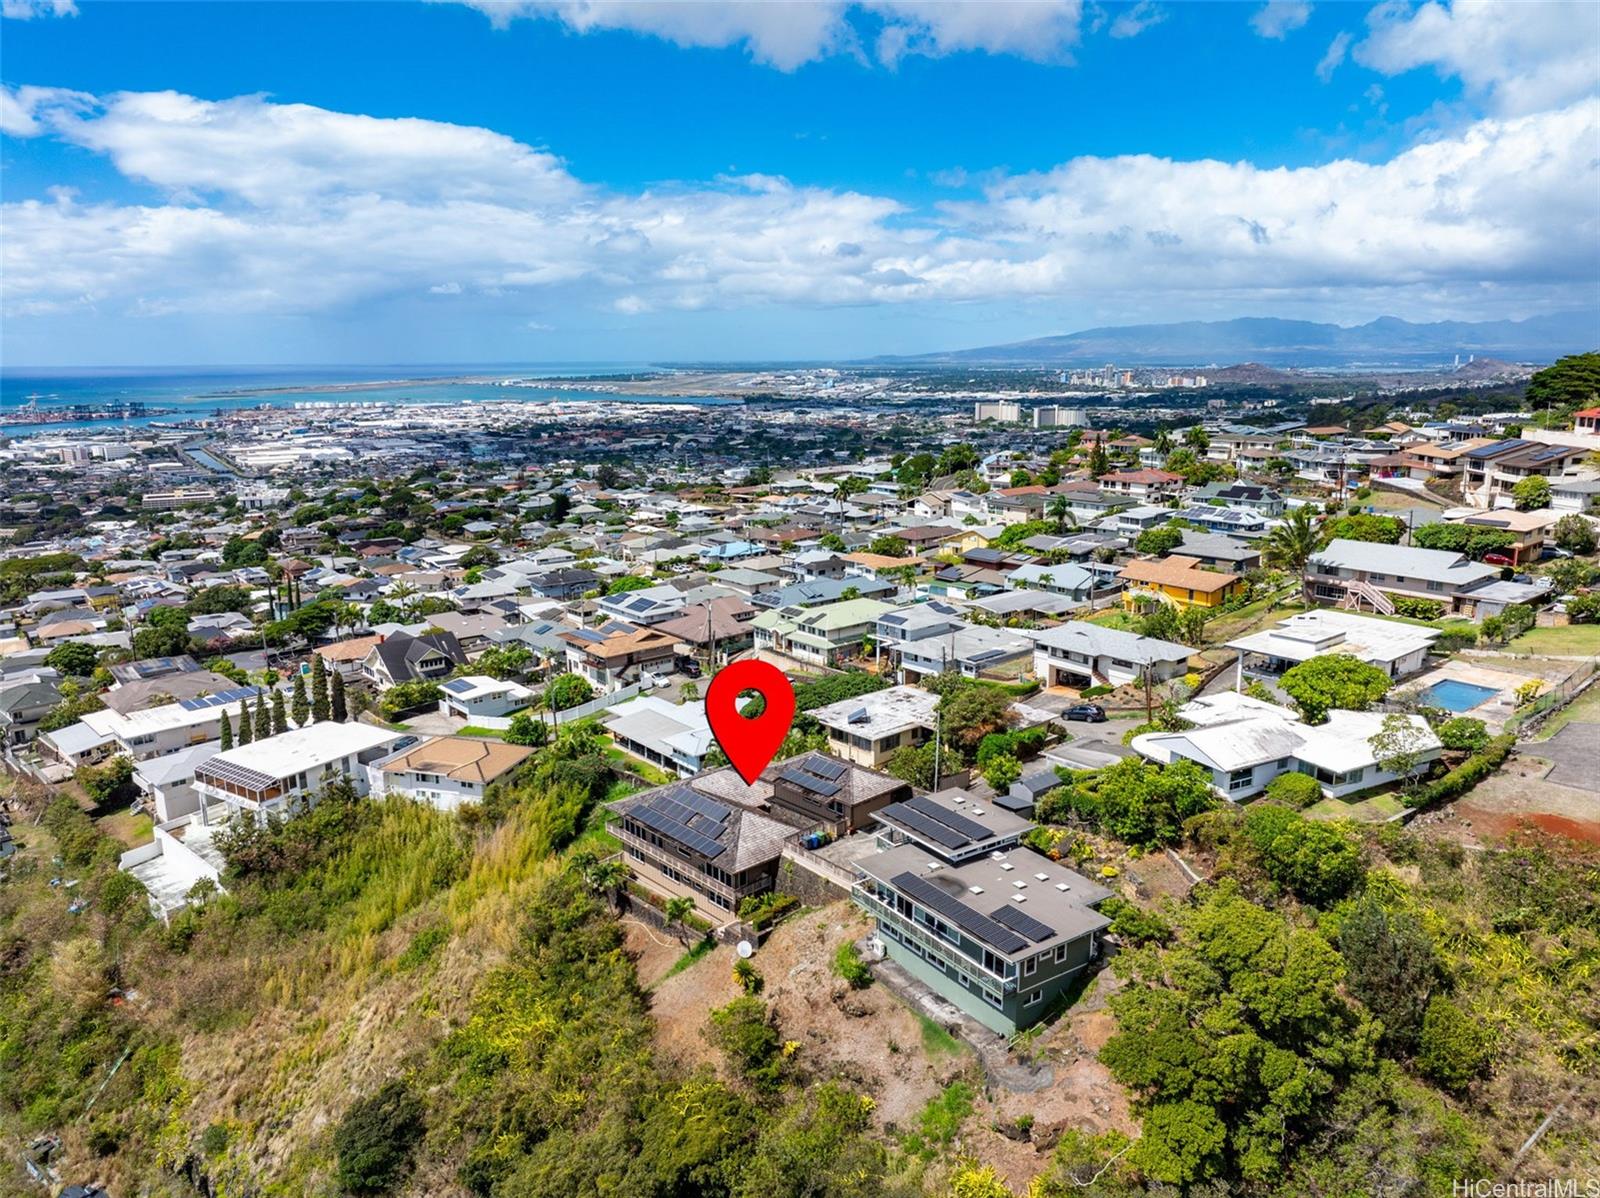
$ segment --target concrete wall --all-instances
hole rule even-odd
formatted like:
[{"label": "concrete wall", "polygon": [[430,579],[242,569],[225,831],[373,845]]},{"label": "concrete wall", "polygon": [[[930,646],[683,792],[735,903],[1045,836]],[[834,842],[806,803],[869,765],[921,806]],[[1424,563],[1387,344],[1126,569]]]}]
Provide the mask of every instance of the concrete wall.
[{"label": "concrete wall", "polygon": [[783,894],[792,895],[808,906],[822,906],[849,897],[849,888],[822,871],[823,864],[808,860],[804,850],[786,849],[780,860],[774,889]]}]

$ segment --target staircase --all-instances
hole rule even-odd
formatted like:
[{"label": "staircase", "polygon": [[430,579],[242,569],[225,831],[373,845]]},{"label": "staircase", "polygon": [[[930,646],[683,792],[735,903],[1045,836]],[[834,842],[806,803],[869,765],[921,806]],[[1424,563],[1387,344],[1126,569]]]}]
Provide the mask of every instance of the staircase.
[{"label": "staircase", "polygon": [[1381,614],[1394,615],[1395,606],[1388,596],[1363,580],[1350,580],[1345,583],[1345,593],[1337,605],[1341,609],[1358,611],[1362,610],[1362,602],[1370,604],[1371,608]]}]

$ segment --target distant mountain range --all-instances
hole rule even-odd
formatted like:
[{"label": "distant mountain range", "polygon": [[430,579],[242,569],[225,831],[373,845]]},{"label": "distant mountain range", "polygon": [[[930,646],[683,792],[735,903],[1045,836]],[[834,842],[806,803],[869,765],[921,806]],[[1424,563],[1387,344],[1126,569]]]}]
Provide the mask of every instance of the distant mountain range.
[{"label": "distant mountain range", "polygon": [[1273,366],[1330,367],[1451,365],[1455,354],[1544,363],[1566,354],[1600,348],[1600,311],[1562,313],[1516,321],[1414,323],[1388,316],[1354,327],[1278,318],[1240,318],[1222,321],[1104,327],[1014,343],[874,361],[910,364],[1033,365],[1083,365],[1104,364],[1192,366],[1247,362]]}]

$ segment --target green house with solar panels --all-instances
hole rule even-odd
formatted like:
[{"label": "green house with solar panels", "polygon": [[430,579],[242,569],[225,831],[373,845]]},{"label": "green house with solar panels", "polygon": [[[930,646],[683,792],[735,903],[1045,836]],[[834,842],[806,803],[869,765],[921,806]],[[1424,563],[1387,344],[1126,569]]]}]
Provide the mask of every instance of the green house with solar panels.
[{"label": "green house with solar panels", "polygon": [[873,919],[886,956],[988,1028],[1008,1037],[1038,1021],[1098,956],[1098,938],[1111,921],[1096,909],[1112,892],[1019,843],[1033,823],[956,789],[888,804],[876,812],[879,852],[856,862],[860,876],[851,897]]}]

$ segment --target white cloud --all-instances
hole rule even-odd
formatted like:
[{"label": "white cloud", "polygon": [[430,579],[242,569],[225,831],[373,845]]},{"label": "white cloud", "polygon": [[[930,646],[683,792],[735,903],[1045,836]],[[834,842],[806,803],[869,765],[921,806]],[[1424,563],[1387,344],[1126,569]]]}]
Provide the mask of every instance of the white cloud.
[{"label": "white cloud", "polygon": [[1497,0],[1456,0],[1452,5],[1430,1],[1414,8],[1409,3],[1387,0],[1368,12],[1368,34],[1354,49],[1355,60],[1388,76],[1431,65],[1441,76],[1458,77],[1470,94],[1490,101],[1496,112],[1522,114],[1556,107],[1600,91],[1600,11],[1591,4],[1529,0],[1507,3]]},{"label": "white cloud", "polygon": [[1294,169],[1138,156],[1075,158],[1044,174],[976,176],[974,196],[915,211],[888,197],[749,175],[621,193],[579,181],[555,157],[490,131],[435,122],[368,118],[247,97],[215,102],[167,93],[91,98],[20,88],[10,96],[19,118],[48,135],[105,155],[119,170],[172,196],[142,204],[90,202],[65,191],[4,205],[4,301],[8,317],[91,311],[156,317],[357,312],[364,303],[431,293],[460,295],[463,311],[482,303],[630,315],[722,309],[1036,301],[1096,296],[1113,305],[1164,303],[1174,295],[1331,306],[1353,297],[1390,310],[1457,310],[1512,291],[1534,302],[1567,306],[1600,275],[1600,169],[1592,149],[1600,132],[1600,100],[1526,117],[1484,121],[1376,164],[1344,160]]},{"label": "white cloud", "polygon": [[1333,39],[1316,68],[1316,76],[1324,83],[1330,81],[1337,68],[1345,61],[1351,43],[1353,39],[1350,33],[1341,31]]},{"label": "white cloud", "polygon": [[1290,33],[1304,26],[1309,19],[1313,5],[1307,0],[1268,0],[1265,4],[1251,16],[1250,24],[1258,35],[1266,39],[1282,40]]},{"label": "white cloud", "polygon": [[0,18],[27,20],[36,17],[67,17],[79,15],[74,0],[0,0]]},{"label": "white cloud", "polygon": [[1140,0],[1135,5],[1120,12],[1111,22],[1109,33],[1114,38],[1129,38],[1137,36],[1147,29],[1165,20],[1168,13],[1150,0]]},{"label": "white cloud", "polygon": [[850,14],[865,15],[880,25],[875,47],[878,60],[892,66],[908,55],[938,56],[965,51],[1011,54],[1041,61],[1060,59],[1077,40],[1080,0],[704,0],[449,0],[483,11],[496,27],[504,28],[517,19],[553,19],[573,32],[624,31],[659,38],[680,46],[719,48],[742,45],[756,61],[787,71],[836,53],[862,54],[861,38]]}]

